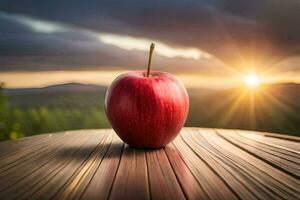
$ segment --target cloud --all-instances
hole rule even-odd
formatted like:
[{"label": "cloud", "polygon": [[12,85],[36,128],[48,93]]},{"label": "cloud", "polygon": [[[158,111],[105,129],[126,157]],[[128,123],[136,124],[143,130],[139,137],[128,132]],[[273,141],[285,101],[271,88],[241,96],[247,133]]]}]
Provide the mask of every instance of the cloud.
[{"label": "cloud", "polygon": [[[56,22],[34,18],[22,15],[11,14],[0,12],[1,36],[0,41],[0,70],[4,71],[11,70],[79,70],[98,69],[102,70],[117,69],[144,69],[146,64],[150,40],[122,35],[111,34],[98,32],[84,28],[80,28]],[[224,68],[222,63],[207,53],[195,48],[173,48],[161,42],[157,42],[157,49],[155,52],[154,64],[156,64],[155,69],[166,70],[165,66],[173,66],[167,70],[171,72],[190,71],[199,70],[199,66],[204,71],[212,71]]]},{"label": "cloud", "polygon": [[0,17],[2,20],[6,20],[11,22],[13,23],[17,23],[31,29],[33,31],[39,33],[54,33],[65,32],[68,30],[62,26],[64,25],[57,23],[55,23],[46,21],[35,19],[31,17],[22,15],[16,15],[8,14],[4,12],[0,12]]},{"label": "cloud", "polygon": [[[148,46],[152,41],[148,39],[129,37],[131,36],[124,36],[113,34],[99,34],[99,40],[104,43],[106,44],[113,45],[126,50],[136,50],[149,52],[149,48]],[[180,57],[188,59],[196,59],[194,60],[203,59],[208,59],[212,57],[211,55],[198,49],[194,48],[172,48],[160,42],[155,42],[156,48],[156,52],[161,55],[170,58],[176,57]]]},{"label": "cloud", "polygon": [[[237,68],[242,68],[246,65],[256,65],[270,67],[281,60],[291,55],[299,55],[300,35],[300,5],[298,0],[255,0],[251,1],[245,0],[236,1],[230,0],[205,0],[201,1],[191,0],[175,0],[147,1],[143,0],[121,1],[75,0],[71,2],[55,0],[29,0],[25,1],[13,0],[0,0],[0,10],[16,15],[30,16],[31,31],[35,20],[35,37],[30,39],[20,36],[6,36],[11,39],[6,41],[0,40],[4,47],[0,50],[2,54],[12,54],[14,50],[19,54],[23,51],[11,46],[21,46],[30,54],[41,54],[48,59],[50,55],[61,55],[50,59],[57,60],[56,65],[67,64],[65,60],[69,60],[69,65],[72,57],[77,64],[98,65],[118,64],[124,66],[132,64],[136,66],[143,64],[146,54],[135,48],[129,53],[119,48],[121,39],[115,36],[127,36],[131,38],[142,38],[150,41],[154,40],[162,43],[171,48],[198,50],[198,53],[188,53],[192,59],[207,54],[220,59],[228,65]],[[214,59],[208,64],[206,60],[195,61],[180,59],[167,59],[162,56],[157,58],[159,65],[172,64],[201,69],[219,69],[225,66]],[[94,32],[107,33],[111,35],[109,44],[102,39],[102,43],[96,43],[94,36],[80,31],[73,31],[69,33],[57,31],[63,27],[71,27],[81,30],[90,30]],[[119,47],[112,47],[112,43],[118,43]],[[51,27],[46,21],[56,25]],[[34,48],[46,53],[38,53]],[[5,29],[1,26],[1,33]]]},{"label": "cloud", "polygon": [[22,16],[22,17],[17,16],[18,21],[19,21],[23,24],[28,25],[34,31],[40,33],[54,33],[65,32],[65,30],[62,26],[62,25],[47,22],[30,18],[31,17],[26,17]]}]

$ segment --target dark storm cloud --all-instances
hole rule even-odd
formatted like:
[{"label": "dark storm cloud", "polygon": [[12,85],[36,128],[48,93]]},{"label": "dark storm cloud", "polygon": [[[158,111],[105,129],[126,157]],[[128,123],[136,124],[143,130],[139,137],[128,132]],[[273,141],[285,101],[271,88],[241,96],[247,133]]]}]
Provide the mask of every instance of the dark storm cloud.
[{"label": "dark storm cloud", "polygon": [[[0,40],[0,70],[4,71],[11,70],[60,70],[69,69],[73,70],[78,69],[82,70],[89,69],[99,69],[103,70],[123,67],[127,69],[137,69],[144,68],[146,63],[147,53],[134,50],[130,51],[120,49],[111,45],[107,45],[99,40],[99,33],[84,29],[79,29],[72,26],[68,26],[58,23],[54,23],[40,20],[22,15],[10,14],[0,12],[1,35]],[[161,65],[173,67],[168,71],[179,72],[182,70],[186,71],[195,70],[199,63],[194,60],[175,58],[170,59],[156,54],[155,60],[159,65],[155,67],[159,70]],[[201,65],[204,71],[216,70],[223,65],[221,63],[211,68],[211,63],[204,60]],[[184,68],[181,66],[187,66]]]},{"label": "dark storm cloud", "polygon": [[[11,70],[31,70],[82,69],[110,69],[123,67],[127,69],[137,69],[144,68],[146,63],[147,53],[134,50],[130,51],[125,50],[109,45],[105,44],[99,40],[99,33],[89,30],[52,22],[17,14],[9,14],[4,12],[0,12],[0,22],[1,26],[0,33],[0,70],[4,71]],[[218,70],[223,64],[218,62],[217,66],[210,67],[217,61],[211,63],[204,60],[200,62],[192,59],[168,58],[159,55],[155,55],[155,60],[158,65],[154,68],[163,69],[159,66],[173,66],[169,71],[175,72],[195,70],[201,62],[201,69],[207,71]]]},{"label": "dark storm cloud", "polygon": [[[50,0],[0,0],[0,10],[14,14],[23,14],[35,18],[49,20],[81,28],[110,33],[124,34],[161,41],[175,47],[190,46],[204,49],[229,64],[235,64],[242,61],[271,64],[291,54],[299,54],[300,36],[300,0],[241,0],[237,1],[229,0],[164,0],[156,1],[134,0],[129,1],[93,0]],[[79,55],[74,60],[78,59],[79,64],[85,63],[94,64],[102,59],[103,64],[116,64],[120,56],[114,56],[117,52],[124,57],[132,55],[111,47],[102,45],[92,48],[95,42],[91,39],[87,49],[74,42],[68,42],[68,38],[79,37],[76,33],[57,33],[49,35],[36,34],[39,36],[30,37],[25,35],[13,37],[3,30],[23,28],[8,24],[3,29],[3,22],[1,22],[1,34],[11,39],[1,39],[1,54],[9,54],[13,57],[13,52],[21,53],[25,50],[14,48],[21,45],[30,54],[47,54],[42,56],[48,57],[53,54],[57,54],[66,56]],[[101,57],[96,59],[90,55],[91,51]],[[89,55],[94,58],[80,57],[81,53]],[[36,45],[43,48],[35,49]],[[57,58],[59,63],[62,58]],[[109,61],[115,58],[115,62]]]}]

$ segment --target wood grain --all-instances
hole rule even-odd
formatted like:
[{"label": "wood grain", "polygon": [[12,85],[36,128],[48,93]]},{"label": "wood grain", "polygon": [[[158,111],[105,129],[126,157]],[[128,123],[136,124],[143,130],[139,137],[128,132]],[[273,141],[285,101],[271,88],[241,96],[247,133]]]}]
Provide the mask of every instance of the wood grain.
[{"label": "wood grain", "polygon": [[122,142],[112,129],[70,131],[59,133],[33,136],[13,141],[0,142],[0,199],[156,199],[188,199],[192,200],[201,199],[300,199],[300,138],[278,134],[249,131],[200,128],[184,128],[176,139],[164,148],[155,150],[142,150],[132,148]]}]

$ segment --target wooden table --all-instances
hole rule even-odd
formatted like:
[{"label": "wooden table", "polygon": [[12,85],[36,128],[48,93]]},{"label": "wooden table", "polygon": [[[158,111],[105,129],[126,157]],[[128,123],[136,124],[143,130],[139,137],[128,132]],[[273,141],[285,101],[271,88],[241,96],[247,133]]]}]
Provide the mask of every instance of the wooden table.
[{"label": "wooden table", "polygon": [[154,150],[139,150],[131,148],[123,143],[111,129],[101,130],[84,130],[34,136],[14,141],[0,142],[0,199],[115,199],[121,200],[130,199],[265,199],[300,199],[300,138],[276,134],[245,131],[192,128],[184,128],[181,133],[173,143],[162,149]]}]

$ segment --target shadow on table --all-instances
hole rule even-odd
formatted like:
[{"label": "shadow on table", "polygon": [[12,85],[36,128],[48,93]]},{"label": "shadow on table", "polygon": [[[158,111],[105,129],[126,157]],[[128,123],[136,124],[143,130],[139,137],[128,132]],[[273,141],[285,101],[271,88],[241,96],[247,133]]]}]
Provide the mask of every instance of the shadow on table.
[{"label": "shadow on table", "polygon": [[132,156],[133,154],[138,155],[146,153],[146,154],[151,153],[162,151],[164,149],[173,149],[168,147],[156,149],[139,149],[131,147],[129,145],[122,143],[116,143],[106,144],[108,143],[104,144],[93,145],[83,146],[65,146],[58,150],[53,149],[52,151],[58,151],[52,155],[54,155],[55,156],[53,158],[57,161],[62,161],[75,160],[79,162],[85,161],[90,159],[94,159],[98,157],[103,157],[104,155],[104,159],[118,158],[125,156]]},{"label": "shadow on table", "polygon": [[109,158],[120,157],[120,154],[124,145],[123,143],[113,143],[109,145],[109,148],[107,148],[107,144],[93,145],[81,147],[64,147],[58,152],[57,153],[56,158],[66,160],[66,159],[75,160],[81,161],[91,159],[95,159],[95,157],[105,155],[106,157],[109,156]]}]

